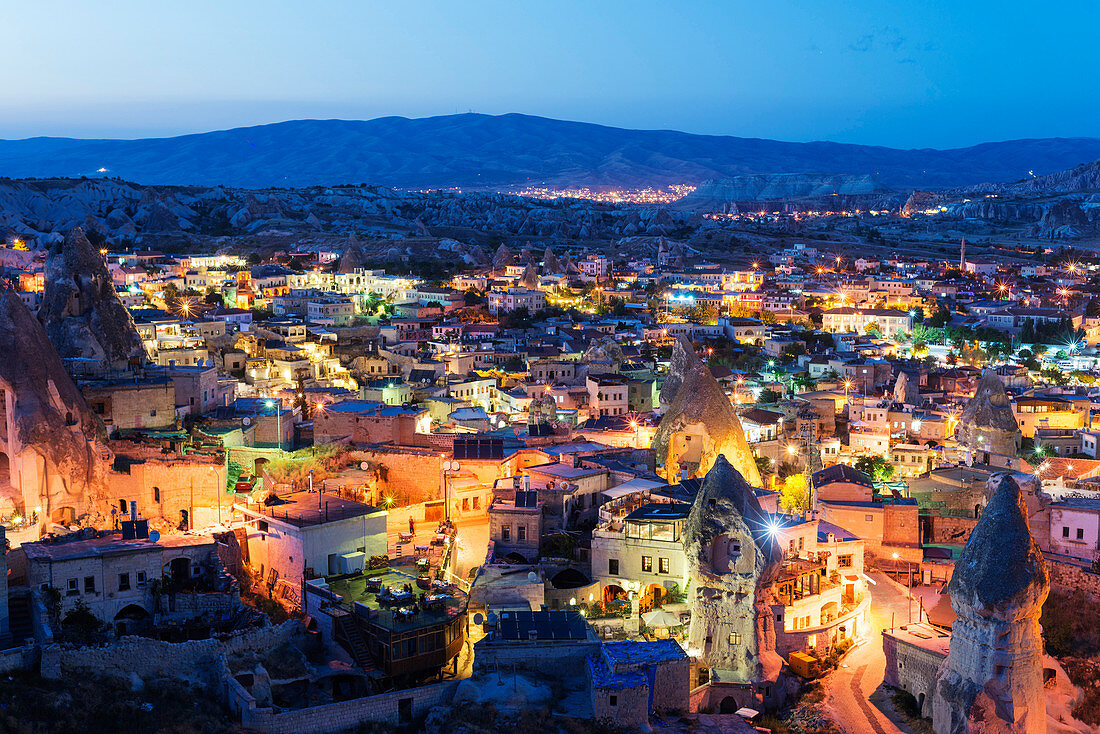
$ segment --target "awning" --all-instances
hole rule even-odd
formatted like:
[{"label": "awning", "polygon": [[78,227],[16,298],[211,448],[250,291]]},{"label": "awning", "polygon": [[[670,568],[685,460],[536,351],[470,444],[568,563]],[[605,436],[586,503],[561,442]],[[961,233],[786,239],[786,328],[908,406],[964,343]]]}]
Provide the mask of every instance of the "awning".
[{"label": "awning", "polygon": [[661,487],[667,487],[667,484],[644,479],[634,479],[601,492],[605,497],[612,500],[632,494]]},{"label": "awning", "polygon": [[844,579],[849,582],[855,583],[855,582],[859,581],[859,577],[855,575],[851,575],[845,574]]}]

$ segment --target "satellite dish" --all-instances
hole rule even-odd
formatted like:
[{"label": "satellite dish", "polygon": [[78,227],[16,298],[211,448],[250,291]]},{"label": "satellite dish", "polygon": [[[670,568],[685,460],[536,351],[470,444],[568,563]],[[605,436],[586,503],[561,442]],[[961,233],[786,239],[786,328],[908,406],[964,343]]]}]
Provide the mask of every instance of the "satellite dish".
[{"label": "satellite dish", "polygon": [[252,420],[249,416],[245,416],[242,420],[243,425],[247,426],[251,425]]},{"label": "satellite dish", "polygon": [[493,626],[497,625],[498,619],[496,613],[492,612],[489,612],[486,619],[486,623]]},{"label": "satellite dish", "polygon": [[149,540],[154,543],[159,542],[161,536],[158,530],[153,530],[149,532]]},{"label": "satellite dish", "polygon": [[360,469],[365,471],[369,469],[369,462],[363,460],[360,464]]},{"label": "satellite dish", "polygon": [[538,575],[533,571],[532,571],[528,573],[528,578],[529,582],[534,583],[538,581]]},{"label": "satellite dish", "polygon": [[481,613],[476,613],[473,618],[474,624],[480,626],[484,623],[484,619]]}]

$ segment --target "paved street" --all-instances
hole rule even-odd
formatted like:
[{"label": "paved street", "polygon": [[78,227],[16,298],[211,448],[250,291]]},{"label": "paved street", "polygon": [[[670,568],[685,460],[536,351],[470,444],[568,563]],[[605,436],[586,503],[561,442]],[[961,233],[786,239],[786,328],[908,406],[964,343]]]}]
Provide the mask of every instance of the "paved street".
[{"label": "paved street", "polygon": [[[900,728],[870,702],[869,698],[883,682],[885,662],[881,641],[881,630],[890,627],[892,621],[899,626],[907,623],[909,616],[907,609],[908,599],[905,588],[895,583],[883,574],[876,572],[867,575],[877,583],[871,587],[872,601],[871,614],[874,631],[869,641],[851,651],[842,662],[842,666],[825,678],[826,699],[825,704],[838,728],[849,734],[864,734],[868,732],[879,734],[897,734],[907,731]],[[915,598],[912,603],[913,622],[917,619],[919,609]]]}]

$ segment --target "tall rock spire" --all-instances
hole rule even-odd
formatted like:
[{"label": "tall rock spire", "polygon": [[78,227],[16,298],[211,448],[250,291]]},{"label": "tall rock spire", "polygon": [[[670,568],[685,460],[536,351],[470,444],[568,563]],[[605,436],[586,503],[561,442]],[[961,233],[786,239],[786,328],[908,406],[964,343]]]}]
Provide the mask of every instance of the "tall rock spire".
[{"label": "tall rock spire", "polygon": [[1018,482],[1009,474],[999,474],[989,480],[995,488],[958,561],[947,589],[957,618],[953,624],[948,656],[939,669],[933,693],[933,726],[936,734],[964,734],[968,732],[1019,732],[1023,734],[1040,734],[1046,731],[1046,714],[1043,678],[1043,647],[1039,618],[1050,587],[1045,560],[1029,529],[1026,509]]},{"label": "tall rock spire", "polygon": [[80,228],[73,228],[62,242],[51,247],[47,257],[43,300],[38,316],[61,358],[83,358],[99,360],[110,370],[120,370],[135,362],[142,363],[146,357],[143,343],[129,312],[119,299],[102,255],[91,243]]},{"label": "tall rock spire", "polygon": [[974,395],[963,409],[956,431],[956,437],[959,444],[973,451],[984,451],[1014,456],[1021,446],[1022,435],[1001,380],[994,370],[986,369],[977,387]]},{"label": "tall rock spire", "polygon": [[695,476],[705,475],[715,463],[717,457],[724,456],[743,477],[754,486],[761,486],[759,470],[738,417],[730,401],[705,364],[699,359],[690,343],[682,336],[674,346],[670,370],[660,393],[660,403],[667,408],[655,434],[652,444],[659,464],[663,466],[666,479],[671,482],[678,481],[682,466],[695,466]]},{"label": "tall rock spire", "polygon": [[726,682],[752,682],[775,677],[781,664],[775,651],[774,619],[765,598],[767,588],[779,572],[783,552],[767,529],[767,518],[751,486],[723,456],[718,456],[713,466],[706,475],[689,513],[682,537],[692,590],[692,612],[689,633],[689,652],[712,672],[711,679]]}]

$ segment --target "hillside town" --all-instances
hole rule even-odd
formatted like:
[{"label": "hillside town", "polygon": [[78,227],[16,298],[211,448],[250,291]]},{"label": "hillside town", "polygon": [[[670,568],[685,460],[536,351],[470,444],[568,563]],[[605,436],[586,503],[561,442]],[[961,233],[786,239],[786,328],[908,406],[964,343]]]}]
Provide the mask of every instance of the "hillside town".
[{"label": "hillside town", "polygon": [[0,668],[60,680],[109,675],[136,689],[162,678],[187,682],[247,730],[336,732],[374,723],[425,731],[497,730],[521,712],[542,711],[600,731],[958,731],[977,716],[995,731],[1088,732],[1100,725],[1100,696],[1081,632],[1100,616],[1100,352],[1100,264],[1045,246],[1016,261],[975,254],[961,237],[948,258],[863,253],[807,239],[721,263],[668,234],[629,234],[614,247],[497,244],[483,260],[426,272],[379,265],[374,242],[356,236],[261,251],[236,244],[207,253],[158,251],[76,225],[53,238],[9,237],[0,255],[0,515],[7,546],[0,602]]}]

